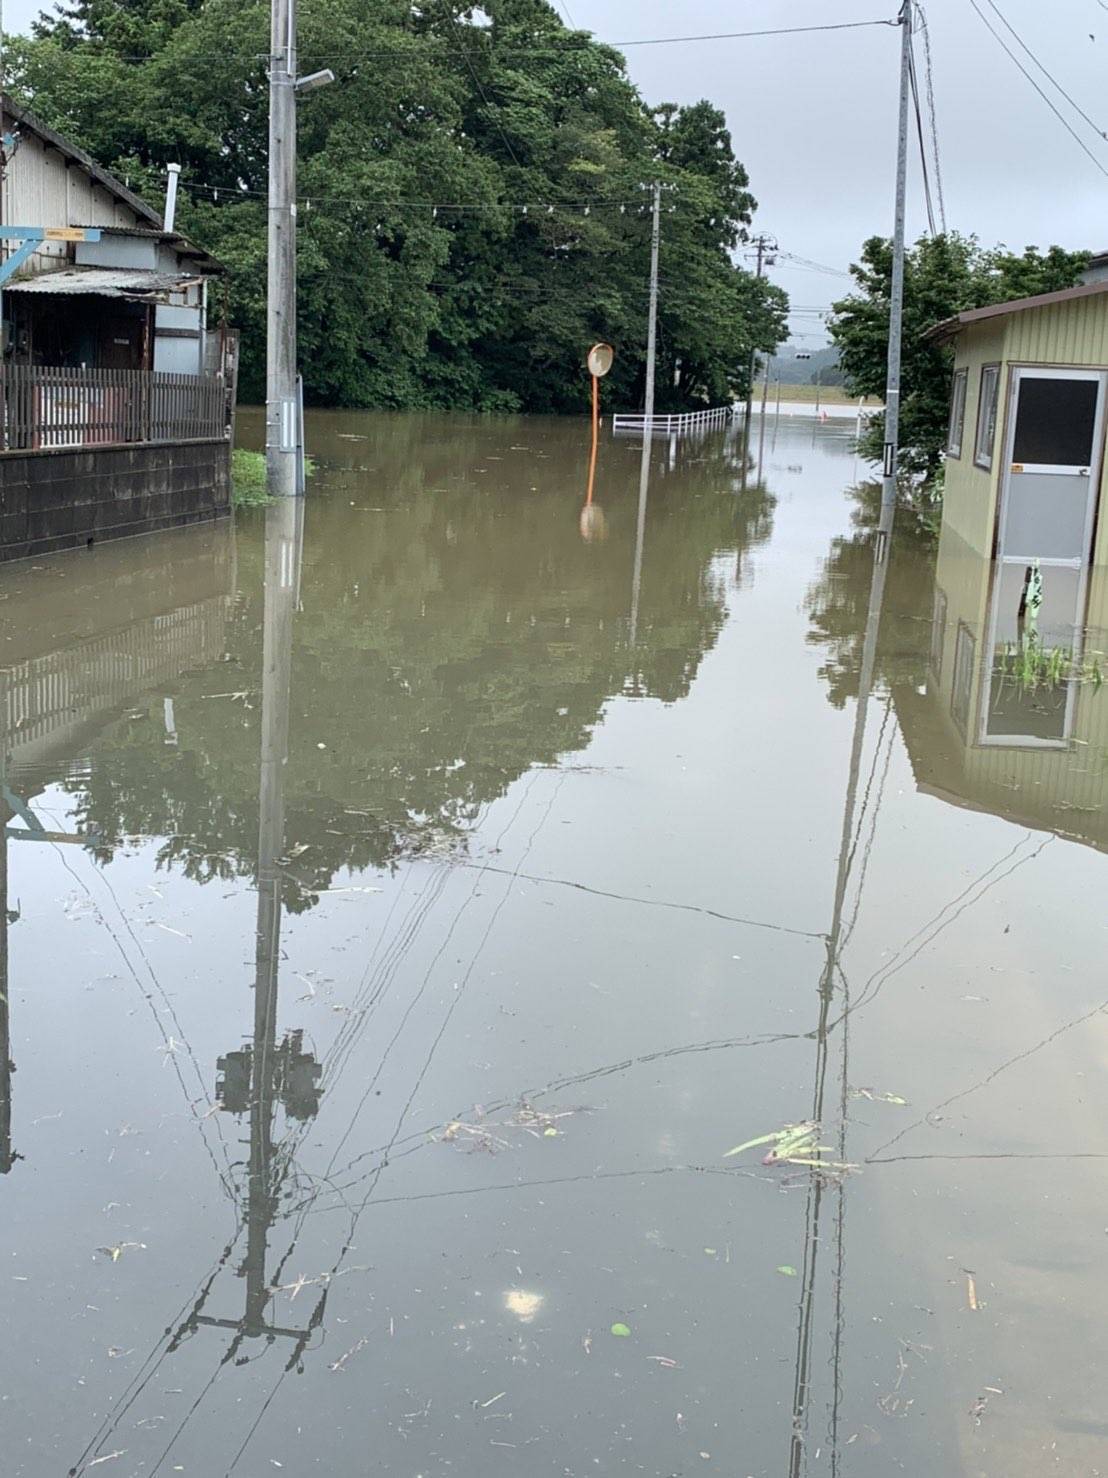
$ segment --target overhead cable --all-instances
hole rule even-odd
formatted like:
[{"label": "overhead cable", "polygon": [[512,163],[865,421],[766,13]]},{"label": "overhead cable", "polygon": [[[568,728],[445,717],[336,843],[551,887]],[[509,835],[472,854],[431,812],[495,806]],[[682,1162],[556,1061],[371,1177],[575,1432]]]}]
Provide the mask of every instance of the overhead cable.
[{"label": "overhead cable", "polygon": [[1038,69],[1050,82],[1058,92],[1101,139],[1108,139],[1108,133],[1098,125],[1039,59],[1007,19],[993,0],[986,0],[992,10],[1023,51]]},{"label": "overhead cable", "polygon": [[997,42],[1066,130],[1102,175],[1108,176],[1108,168],[1098,159],[1051,99],[1045,92],[996,30],[976,0],[969,0],[970,5]]},{"label": "overhead cable", "polygon": [[936,235],[936,220],[930,184],[926,146],[924,136],[914,49],[909,41],[908,61],[909,65],[909,81],[917,134],[927,217],[929,230],[932,237]]},{"label": "overhead cable", "polygon": [[925,75],[926,91],[934,165],[935,182],[941,228],[945,235],[947,228],[947,224],[941,162],[933,79],[933,64],[929,28],[926,14],[922,5],[917,2],[916,8],[920,18],[920,27],[924,43]]}]

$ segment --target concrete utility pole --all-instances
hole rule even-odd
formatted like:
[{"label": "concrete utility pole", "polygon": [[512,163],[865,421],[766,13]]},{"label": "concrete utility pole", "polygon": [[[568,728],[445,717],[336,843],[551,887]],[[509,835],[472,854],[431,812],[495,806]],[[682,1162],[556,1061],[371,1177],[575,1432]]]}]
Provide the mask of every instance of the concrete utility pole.
[{"label": "concrete utility pole", "polygon": [[[756,250],[756,278],[761,279],[763,275],[767,257],[777,250],[776,239],[761,233],[753,243]],[[745,412],[746,441],[749,442],[749,426],[752,413],[757,351],[753,347],[750,356],[748,383],[748,389]]]},{"label": "concrete utility pole", "polygon": [[294,496],[303,493],[303,447],[302,404],[297,381],[296,186],[296,94],[313,91],[336,80],[330,68],[296,77],[297,0],[271,0],[271,25],[268,206],[266,443],[267,489],[272,496]]},{"label": "concrete utility pole", "polygon": [[911,42],[914,17],[913,0],[903,0],[899,18],[901,28],[901,52],[898,143],[886,391],[882,497],[876,553],[879,563],[886,558],[894,520],[897,492],[899,436],[900,385],[905,259],[905,232]]},{"label": "concrete utility pole", "polygon": [[296,0],[271,0],[271,24],[268,210],[266,441],[267,489],[272,496],[295,496],[297,490],[296,453],[298,439],[296,385],[296,36]]},{"label": "concrete utility pole", "polygon": [[655,395],[656,344],[660,234],[660,212],[661,184],[656,181],[652,186],[653,195],[649,307],[644,411],[646,420],[645,433],[648,437],[652,428]]}]

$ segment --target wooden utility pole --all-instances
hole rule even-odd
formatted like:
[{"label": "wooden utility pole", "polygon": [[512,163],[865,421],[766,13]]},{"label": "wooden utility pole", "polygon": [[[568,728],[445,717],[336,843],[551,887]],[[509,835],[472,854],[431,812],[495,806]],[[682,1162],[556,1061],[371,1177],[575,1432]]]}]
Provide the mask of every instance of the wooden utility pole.
[{"label": "wooden utility pole", "polygon": [[[762,279],[767,258],[778,249],[775,239],[765,234],[760,234],[753,243],[756,250],[756,279]],[[746,397],[745,422],[747,428],[747,442],[749,438],[748,431],[752,411],[757,352],[753,346],[750,355],[747,399]]]}]

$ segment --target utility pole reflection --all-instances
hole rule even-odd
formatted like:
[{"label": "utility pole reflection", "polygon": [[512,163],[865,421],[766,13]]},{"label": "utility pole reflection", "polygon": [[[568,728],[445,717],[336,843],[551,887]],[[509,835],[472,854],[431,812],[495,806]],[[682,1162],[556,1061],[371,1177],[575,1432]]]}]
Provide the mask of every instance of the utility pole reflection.
[{"label": "utility pole reflection", "polygon": [[[859,674],[859,683],[845,797],[830,930],[826,941],[826,956],[819,983],[819,1014],[815,1032],[816,1056],[811,1119],[818,1124],[824,1122],[831,1032],[840,1027],[839,1121],[837,1141],[839,1163],[846,1163],[846,1112],[848,1085],[849,994],[839,960],[843,947],[843,913],[855,847],[854,834],[858,786],[888,567],[882,544],[877,539]],[[843,1179],[834,1187],[816,1170],[810,1176],[805,1223],[804,1256],[794,1368],[793,1406],[787,1478],[799,1478],[805,1467],[809,1446],[806,1432],[812,1384],[811,1364],[815,1324],[816,1274],[825,1204],[833,1190],[836,1195],[836,1256],[833,1272],[834,1331],[831,1361],[833,1392],[830,1408],[829,1444],[832,1474],[838,1473],[838,1423],[841,1394],[841,1345],[844,1322],[841,1280],[847,1180]],[[832,1018],[836,975],[843,984],[842,1010]]]},{"label": "utility pole reflection", "polygon": [[[639,490],[629,626],[629,642],[633,653],[637,641],[646,516],[649,488],[651,441],[651,430],[647,426],[644,430],[640,467]],[[633,678],[633,691],[639,691],[637,670]]]},{"label": "utility pole reflection", "polygon": [[320,1303],[305,1328],[286,1328],[266,1321],[273,1290],[267,1275],[268,1240],[277,1212],[282,1175],[277,1166],[281,1143],[274,1144],[273,1127],[279,1103],[289,1119],[304,1121],[318,1112],[320,1066],[302,1047],[302,1031],[289,1032],[278,1045],[277,1022],[280,956],[282,859],[285,842],[285,777],[287,760],[294,616],[299,603],[304,500],[279,497],[266,511],[264,618],[259,795],[259,826],[253,1035],[249,1044],[218,1059],[217,1097],[222,1110],[236,1115],[249,1111],[250,1145],[245,1213],[247,1244],[242,1270],[246,1280],[245,1311],[240,1319],[213,1317],[201,1312],[212,1286],[210,1280],[197,1303],[173,1336],[170,1350],[201,1325],[236,1331],[221,1364],[234,1360],[244,1339],[286,1337],[295,1342],[287,1367],[296,1365],[322,1314]]}]

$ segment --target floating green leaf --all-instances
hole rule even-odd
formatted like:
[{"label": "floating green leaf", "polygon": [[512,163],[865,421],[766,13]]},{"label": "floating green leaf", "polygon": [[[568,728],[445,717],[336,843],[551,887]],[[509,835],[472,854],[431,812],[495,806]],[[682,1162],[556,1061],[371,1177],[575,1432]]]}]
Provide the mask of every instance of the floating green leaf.
[{"label": "floating green leaf", "polygon": [[630,1337],[632,1332],[629,1326],[622,1322],[616,1322],[611,1325],[610,1333],[614,1336],[622,1338]]},{"label": "floating green leaf", "polygon": [[725,1157],[730,1157],[752,1148],[778,1140],[781,1132],[773,1132],[746,1141],[726,1152]]},{"label": "floating green leaf", "polygon": [[796,1268],[790,1265],[781,1265],[776,1268],[776,1273],[789,1277],[794,1277],[798,1276]]}]

